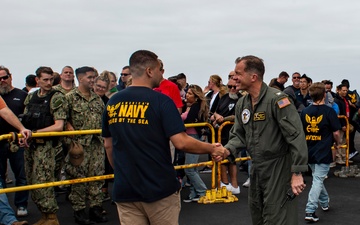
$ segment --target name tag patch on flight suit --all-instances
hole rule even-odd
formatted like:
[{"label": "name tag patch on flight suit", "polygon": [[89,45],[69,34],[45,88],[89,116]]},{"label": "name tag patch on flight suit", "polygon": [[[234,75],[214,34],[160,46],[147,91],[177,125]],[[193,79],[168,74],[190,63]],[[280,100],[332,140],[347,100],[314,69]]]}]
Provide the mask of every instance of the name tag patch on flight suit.
[{"label": "name tag patch on flight suit", "polygon": [[244,109],[241,114],[241,118],[243,123],[244,124],[248,123],[250,119],[250,111],[248,109]]},{"label": "name tag patch on flight suit", "polygon": [[286,97],[282,99],[277,102],[278,106],[280,109],[285,107],[291,104],[291,103],[287,97]]},{"label": "name tag patch on flight suit", "polygon": [[254,121],[263,121],[267,118],[265,116],[265,112],[256,112],[258,113],[254,113]]}]

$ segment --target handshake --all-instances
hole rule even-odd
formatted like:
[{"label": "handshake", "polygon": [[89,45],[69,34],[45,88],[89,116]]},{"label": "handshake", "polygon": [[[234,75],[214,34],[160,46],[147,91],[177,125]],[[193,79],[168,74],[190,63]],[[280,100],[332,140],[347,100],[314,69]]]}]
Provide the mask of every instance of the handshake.
[{"label": "handshake", "polygon": [[225,159],[231,154],[229,150],[225,148],[219,143],[215,143],[213,144],[212,145],[213,149],[212,150],[211,155],[215,162],[217,162],[221,161]]}]

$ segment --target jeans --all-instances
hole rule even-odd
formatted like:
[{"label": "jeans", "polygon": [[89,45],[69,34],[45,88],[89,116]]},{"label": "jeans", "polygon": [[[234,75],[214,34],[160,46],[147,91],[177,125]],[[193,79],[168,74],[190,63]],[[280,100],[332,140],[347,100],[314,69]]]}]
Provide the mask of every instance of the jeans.
[{"label": "jeans", "polygon": [[252,160],[247,160],[248,166],[248,176],[250,179],[250,173],[252,164]]},{"label": "jeans", "polygon": [[[200,196],[204,196],[206,192],[207,187],[203,181],[200,177],[199,173],[196,167],[194,168],[185,169],[185,173],[188,177],[190,180],[190,185],[191,183],[189,198],[193,198],[198,195]],[[197,154],[185,153],[185,164],[187,164],[198,163],[199,155],[200,154]],[[198,139],[198,135],[188,135],[194,138]]]},{"label": "jeans", "polygon": [[313,176],[312,186],[309,193],[308,197],[308,201],[306,207],[306,212],[309,213],[314,213],[318,207],[318,203],[319,204],[324,207],[324,206],[328,206],[329,198],[329,197],[323,182],[328,173],[330,168],[330,164],[309,164],[310,167],[312,171],[312,178]]},{"label": "jeans", "polygon": [[[6,194],[0,194],[0,224],[11,224],[17,220],[14,213],[13,209],[10,207],[7,196]],[[0,175],[0,189],[2,189],[3,188],[2,183],[4,183],[4,182]]]},{"label": "jeans", "polygon": [[[15,178],[16,181],[15,186],[23,186],[27,185],[27,183],[24,165],[24,148],[18,148],[20,149],[16,152],[11,152],[9,149],[9,143],[7,142],[2,142],[4,141],[0,142],[0,174],[3,179],[5,179],[5,175],[7,168],[7,159],[9,159],[10,165],[11,168],[14,174]],[[28,203],[29,191],[21,191],[15,193],[14,203],[17,208],[22,207],[28,208],[27,207]],[[2,186],[6,188],[6,184],[3,181]]]}]

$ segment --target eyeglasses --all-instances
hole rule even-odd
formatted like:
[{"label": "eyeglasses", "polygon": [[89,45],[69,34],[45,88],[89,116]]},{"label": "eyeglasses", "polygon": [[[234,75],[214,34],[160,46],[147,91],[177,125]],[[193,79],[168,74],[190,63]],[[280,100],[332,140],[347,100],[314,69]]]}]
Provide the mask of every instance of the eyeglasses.
[{"label": "eyeglasses", "polygon": [[226,86],[230,89],[236,89],[236,85],[228,85]]},{"label": "eyeglasses", "polygon": [[8,75],[1,77],[0,76],[0,81],[6,80],[10,77],[9,73]]},{"label": "eyeglasses", "polygon": [[106,87],[104,86],[102,86],[98,84],[96,84],[96,87],[100,89],[104,89],[105,91]]},{"label": "eyeglasses", "polygon": [[294,76],[296,77],[291,77],[294,79],[300,79],[300,76]]},{"label": "eyeglasses", "polygon": [[127,76],[132,74],[128,73],[130,74],[124,73],[119,74],[122,76]]}]

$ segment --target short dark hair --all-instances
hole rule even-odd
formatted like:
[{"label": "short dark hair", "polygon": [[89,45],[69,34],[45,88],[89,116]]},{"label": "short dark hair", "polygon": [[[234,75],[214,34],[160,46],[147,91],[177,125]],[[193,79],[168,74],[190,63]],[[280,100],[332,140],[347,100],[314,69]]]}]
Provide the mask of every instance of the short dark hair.
[{"label": "short dark hair", "polygon": [[289,76],[289,74],[287,72],[283,71],[279,74],[279,76],[277,77],[281,78],[279,77],[284,77],[288,78]]},{"label": "short dark hair", "polygon": [[348,89],[348,86],[344,84],[340,84],[336,87],[337,91],[338,91],[342,89],[343,87],[347,87]]},{"label": "short dark hair", "polygon": [[252,72],[258,74],[262,81],[264,76],[265,70],[265,66],[262,59],[258,57],[252,55],[248,55],[243,57],[238,57],[235,61],[236,64],[242,61],[244,61],[245,67],[245,72]]},{"label": "short dark hair", "polygon": [[180,73],[175,77],[178,79],[186,79],[186,75],[184,73]]},{"label": "short dark hair", "polygon": [[314,102],[321,101],[324,97],[325,91],[325,84],[324,84],[320,82],[317,82],[313,84],[309,87],[309,94],[310,96]]},{"label": "short dark hair", "polygon": [[158,56],[154,53],[150,51],[146,50],[138,50],[131,55],[129,61],[130,70],[132,75],[135,76],[141,76],[144,71],[147,67],[151,67],[153,68],[158,65],[159,65]]},{"label": "short dark hair", "polygon": [[312,79],[305,74],[303,74],[300,79],[306,79],[307,83],[312,83]]},{"label": "short dark hair", "polygon": [[124,66],[122,69],[122,70],[129,69],[130,69],[130,66],[126,65],[128,66]]},{"label": "short dark hair", "polygon": [[344,78],[341,82],[341,84],[342,84],[346,85],[349,90],[350,86],[349,80],[345,79]]},{"label": "short dark hair", "polygon": [[87,66],[82,66],[84,67],[77,68],[75,71],[75,72],[77,79],[79,75],[86,74],[88,72],[95,72],[95,69],[91,67]]},{"label": "short dark hair", "polygon": [[29,74],[25,79],[26,84],[30,87],[36,87],[37,83],[35,77],[36,79],[36,76],[32,74]]},{"label": "short dark hair", "polygon": [[174,83],[177,82],[177,76],[171,76],[167,78],[168,80],[174,82]]},{"label": "short dark hair", "polygon": [[37,74],[35,75],[39,78],[41,77],[41,73],[45,73],[51,75],[53,75],[53,71],[50,67],[42,66],[38,68],[35,73]]},{"label": "short dark hair", "polygon": [[333,86],[333,82],[330,80],[323,80],[322,83],[324,83],[326,85],[331,85],[331,88]]},{"label": "short dark hair", "polygon": [[172,77],[168,77],[168,80],[172,82],[177,85],[177,86],[180,92],[182,88],[181,89],[181,85],[177,82],[177,76],[170,76]]}]

